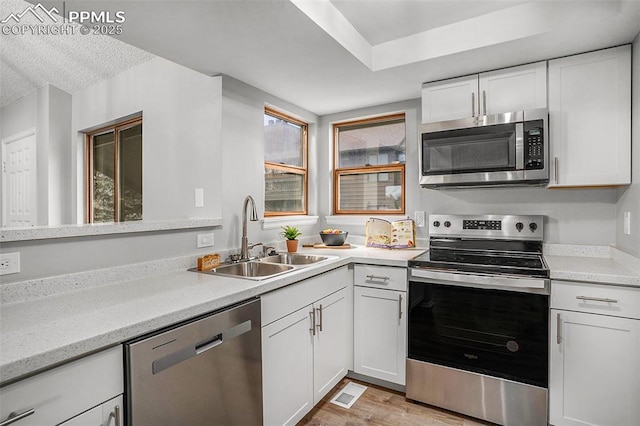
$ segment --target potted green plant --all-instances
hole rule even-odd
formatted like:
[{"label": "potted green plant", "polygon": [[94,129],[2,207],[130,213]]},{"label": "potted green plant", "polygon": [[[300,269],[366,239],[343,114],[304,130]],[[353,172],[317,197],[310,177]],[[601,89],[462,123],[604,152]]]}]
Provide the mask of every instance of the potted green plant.
[{"label": "potted green plant", "polygon": [[301,235],[301,233],[298,228],[291,226],[282,226],[283,231],[280,234],[286,238],[287,250],[289,252],[297,252],[298,242],[297,237]]}]

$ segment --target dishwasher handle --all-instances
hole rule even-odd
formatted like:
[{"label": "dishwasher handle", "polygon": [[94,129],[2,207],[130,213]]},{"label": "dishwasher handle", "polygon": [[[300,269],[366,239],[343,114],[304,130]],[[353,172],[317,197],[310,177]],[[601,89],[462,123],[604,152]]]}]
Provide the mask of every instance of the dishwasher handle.
[{"label": "dishwasher handle", "polygon": [[222,344],[227,341],[247,332],[251,331],[252,327],[251,320],[247,320],[212,337],[193,345],[188,346],[154,360],[152,363],[152,373],[155,375],[184,361],[204,353]]}]

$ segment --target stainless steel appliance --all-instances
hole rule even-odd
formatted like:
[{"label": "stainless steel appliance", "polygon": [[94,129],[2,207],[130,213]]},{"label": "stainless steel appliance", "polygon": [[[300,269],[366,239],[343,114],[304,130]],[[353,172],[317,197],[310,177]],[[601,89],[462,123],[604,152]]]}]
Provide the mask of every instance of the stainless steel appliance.
[{"label": "stainless steel appliance", "polygon": [[542,255],[543,216],[453,215],[431,215],[429,219],[430,247],[427,252],[410,260],[409,291],[407,381],[406,386],[407,398],[423,402],[503,425],[547,425],[549,284],[549,271]]},{"label": "stainless steel appliance", "polygon": [[421,175],[420,183],[423,187],[436,188],[486,186],[541,185],[548,183],[549,178],[548,155],[548,111],[544,109],[532,110],[424,124],[421,129],[422,139],[419,158]]},{"label": "stainless steel appliance", "polygon": [[126,387],[126,410],[127,424],[137,426],[188,425],[192,426],[231,425],[262,425],[261,315],[260,301],[255,299],[160,332],[125,343]]}]

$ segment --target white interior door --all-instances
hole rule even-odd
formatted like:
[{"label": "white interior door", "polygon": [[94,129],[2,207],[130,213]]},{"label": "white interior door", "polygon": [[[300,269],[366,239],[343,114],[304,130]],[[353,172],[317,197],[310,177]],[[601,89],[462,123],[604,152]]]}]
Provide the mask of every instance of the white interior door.
[{"label": "white interior door", "polygon": [[23,227],[36,225],[37,217],[37,196],[36,177],[37,169],[36,146],[36,133],[33,129],[12,136],[2,140],[2,164],[3,168],[2,185],[2,204],[3,208],[2,225],[6,227]]}]

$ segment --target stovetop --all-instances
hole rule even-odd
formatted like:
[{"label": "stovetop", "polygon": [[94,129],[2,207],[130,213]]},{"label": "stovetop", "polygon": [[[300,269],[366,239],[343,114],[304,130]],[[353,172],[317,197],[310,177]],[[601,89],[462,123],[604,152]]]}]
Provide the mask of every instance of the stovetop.
[{"label": "stovetop", "polygon": [[457,215],[431,215],[429,219],[430,223],[430,250],[408,262],[411,267],[485,274],[510,275],[549,278],[549,270],[542,255],[543,223],[543,216]]}]

